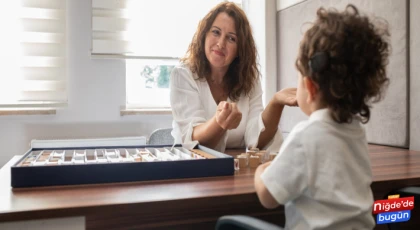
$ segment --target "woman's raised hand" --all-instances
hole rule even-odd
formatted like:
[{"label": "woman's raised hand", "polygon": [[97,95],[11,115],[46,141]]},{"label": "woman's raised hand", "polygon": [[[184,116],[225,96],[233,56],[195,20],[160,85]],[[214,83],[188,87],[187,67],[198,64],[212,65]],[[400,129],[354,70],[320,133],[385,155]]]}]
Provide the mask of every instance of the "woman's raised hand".
[{"label": "woman's raised hand", "polygon": [[286,88],[277,92],[274,96],[275,100],[278,104],[290,106],[298,106],[296,95],[297,89],[295,88]]},{"label": "woman's raised hand", "polygon": [[215,114],[216,121],[222,129],[226,130],[235,129],[238,127],[240,123],[242,118],[242,114],[239,110],[236,104],[237,103],[230,103],[225,101],[221,101],[218,106],[217,108],[216,115]]}]

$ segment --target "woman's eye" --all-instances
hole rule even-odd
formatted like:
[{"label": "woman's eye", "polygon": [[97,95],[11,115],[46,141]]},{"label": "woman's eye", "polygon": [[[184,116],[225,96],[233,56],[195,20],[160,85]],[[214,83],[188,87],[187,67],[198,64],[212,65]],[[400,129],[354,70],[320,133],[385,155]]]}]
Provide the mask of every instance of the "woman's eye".
[{"label": "woman's eye", "polygon": [[219,35],[221,33],[217,30],[213,30],[212,33],[215,35]]},{"label": "woman's eye", "polygon": [[236,38],[232,36],[227,37],[229,38],[229,41],[234,42],[236,42]]}]

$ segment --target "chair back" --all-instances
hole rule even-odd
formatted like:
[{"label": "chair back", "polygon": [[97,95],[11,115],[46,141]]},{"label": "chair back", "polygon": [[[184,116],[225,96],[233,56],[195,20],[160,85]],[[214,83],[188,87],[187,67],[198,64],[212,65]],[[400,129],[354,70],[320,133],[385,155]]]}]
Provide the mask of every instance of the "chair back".
[{"label": "chair back", "polygon": [[174,139],[171,134],[172,128],[161,128],[163,129],[158,129],[153,131],[150,136],[148,142],[149,145],[171,145],[174,143]]}]

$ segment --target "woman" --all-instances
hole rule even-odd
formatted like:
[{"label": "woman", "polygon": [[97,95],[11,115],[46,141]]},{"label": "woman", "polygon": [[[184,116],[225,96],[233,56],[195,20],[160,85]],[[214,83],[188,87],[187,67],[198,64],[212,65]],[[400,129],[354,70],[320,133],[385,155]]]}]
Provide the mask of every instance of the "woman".
[{"label": "woman", "polygon": [[171,104],[174,118],[172,135],[175,139],[175,143],[187,144],[196,141],[203,145],[223,152],[226,147],[231,148],[246,146],[250,148],[255,147],[262,149],[269,147],[277,152],[282,142],[282,137],[278,125],[284,105],[296,106],[296,88],[290,88],[277,92],[264,110],[262,103],[262,92],[256,60],[257,53],[250,26],[245,14],[238,6],[230,2],[223,2],[214,7],[201,21],[185,56],[181,61],[182,64],[174,69],[171,74]]}]

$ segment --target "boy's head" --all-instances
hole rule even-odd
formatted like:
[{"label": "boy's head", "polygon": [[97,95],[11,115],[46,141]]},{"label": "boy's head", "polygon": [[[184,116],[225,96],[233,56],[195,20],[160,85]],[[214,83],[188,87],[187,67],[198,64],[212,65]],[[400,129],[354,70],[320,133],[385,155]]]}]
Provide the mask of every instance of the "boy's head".
[{"label": "boy's head", "polygon": [[389,81],[386,75],[386,68],[390,47],[387,41],[389,37],[388,26],[385,21],[376,20],[375,25],[372,20],[365,16],[360,15],[356,7],[349,4],[344,12],[333,10],[318,9],[317,18],[312,27],[306,31],[300,45],[296,66],[302,76],[300,76],[298,90],[298,102],[303,111],[308,114],[308,104],[315,101],[321,106],[329,109],[334,120],[340,123],[351,122],[354,115],[359,115],[364,123],[368,122],[370,115],[370,106],[371,98],[375,102],[382,98],[384,88]]}]

